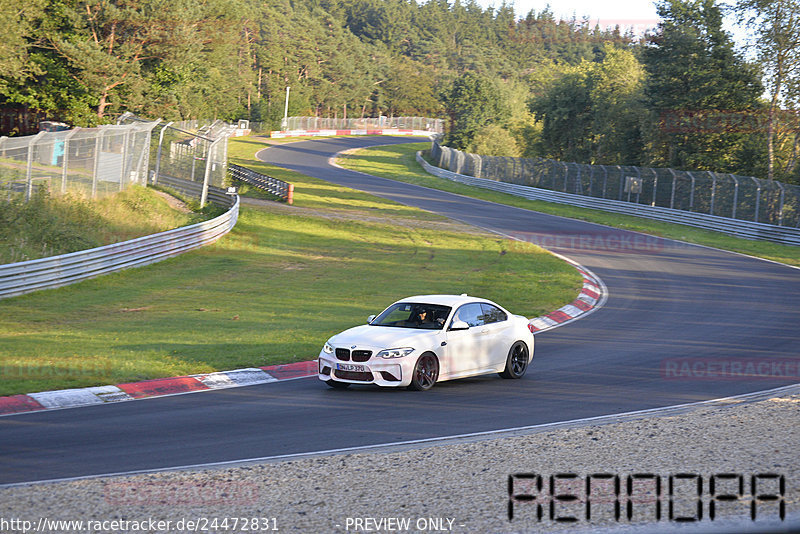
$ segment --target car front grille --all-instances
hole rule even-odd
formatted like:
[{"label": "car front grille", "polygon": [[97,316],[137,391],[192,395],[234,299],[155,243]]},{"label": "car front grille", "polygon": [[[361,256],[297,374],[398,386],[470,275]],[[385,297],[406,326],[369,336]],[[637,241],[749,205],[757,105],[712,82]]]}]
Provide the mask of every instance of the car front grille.
[{"label": "car front grille", "polygon": [[335,351],[336,358],[341,361],[351,361],[351,355],[352,357],[352,361],[359,362],[365,362],[369,360],[372,355],[372,351],[364,350],[353,350],[352,353],[349,349],[343,348],[336,348]]},{"label": "car front grille", "polygon": [[352,350],[352,361],[357,362],[365,362],[370,359],[372,355],[372,351],[364,350]]},{"label": "car front grille", "polygon": [[349,380],[369,382],[373,380],[373,376],[371,372],[363,372],[349,371],[335,370],[335,376],[342,379]]}]

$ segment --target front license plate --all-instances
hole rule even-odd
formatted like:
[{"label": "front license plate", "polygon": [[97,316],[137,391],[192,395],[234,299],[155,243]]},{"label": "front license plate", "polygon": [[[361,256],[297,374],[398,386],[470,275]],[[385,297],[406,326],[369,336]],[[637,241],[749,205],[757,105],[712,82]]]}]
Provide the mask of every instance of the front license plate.
[{"label": "front license plate", "polygon": [[350,364],[337,363],[336,366],[337,370],[347,371],[362,372],[366,372],[366,366],[362,365]]}]

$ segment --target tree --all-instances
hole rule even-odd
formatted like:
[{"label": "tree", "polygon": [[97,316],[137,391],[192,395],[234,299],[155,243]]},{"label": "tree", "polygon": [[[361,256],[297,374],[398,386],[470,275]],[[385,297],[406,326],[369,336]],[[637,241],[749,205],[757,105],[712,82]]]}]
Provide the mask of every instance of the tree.
[{"label": "tree", "polygon": [[590,62],[583,62],[576,66],[563,67],[561,76],[542,92],[530,101],[531,112],[542,125],[541,138],[543,155],[569,161],[591,162],[592,150],[591,142],[592,120],[592,107],[590,89],[590,71],[594,68]]},{"label": "tree", "polygon": [[642,140],[641,124],[646,114],[643,101],[645,74],[644,68],[629,49],[613,47],[605,47],[605,59],[600,63],[595,63],[589,78],[590,85],[589,96],[592,108],[592,161],[601,164],[633,165],[642,163],[644,148]]},{"label": "tree", "polygon": [[565,160],[597,164],[637,164],[641,162],[643,150],[640,127],[645,111],[642,102],[644,70],[630,50],[606,46],[605,59],[601,62],[583,60],[579,65],[561,67],[561,74],[530,102],[530,109],[542,124],[541,137],[542,152],[547,156]]},{"label": "tree", "polygon": [[430,68],[402,56],[391,60],[384,80],[381,86],[381,95],[385,104],[384,108],[389,115],[434,116],[440,111],[441,106],[435,95],[435,80]]},{"label": "tree", "polygon": [[722,28],[722,13],[713,0],[666,0],[657,6],[659,14],[663,20],[643,51],[643,60],[648,76],[645,90],[647,105],[653,115],[654,122],[662,119],[661,125],[649,133],[650,154],[654,163],[670,167],[706,169],[718,171],[735,170],[737,151],[746,134],[726,131],[718,132],[711,129],[681,127],[671,130],[664,127],[664,117],[718,117],[721,112],[753,111],[759,107],[759,97],[762,91],[758,70],[735,53],[731,38]]},{"label": "tree", "polygon": [[521,152],[517,144],[516,140],[509,131],[496,124],[491,124],[479,130],[476,134],[472,142],[467,148],[467,152],[483,155],[494,156],[517,157],[521,157]]},{"label": "tree", "polygon": [[43,14],[43,0],[32,0],[20,3],[14,0],[0,0],[0,25],[3,29],[3,37],[0,41],[0,89],[2,89],[4,77],[7,80],[23,81],[41,72],[31,60],[30,52],[34,39],[34,27],[37,21]]},{"label": "tree", "polygon": [[[773,179],[775,172],[775,146],[793,140],[791,152],[783,169],[786,174],[792,172],[797,162],[797,155],[800,138],[798,131],[796,108],[800,103],[800,0],[740,0],[737,7],[740,22],[755,30],[757,45],[757,56],[764,73],[765,84],[769,94],[767,125],[767,174],[769,179]],[[781,108],[795,107],[795,113],[781,113]],[[788,122],[788,128],[781,128],[783,122]]]},{"label": "tree", "polygon": [[457,78],[441,94],[441,100],[450,119],[450,130],[444,141],[447,145],[464,151],[473,141],[478,131],[490,124],[497,123],[501,124],[510,117],[510,110],[494,81],[488,78],[472,72],[466,72]]}]

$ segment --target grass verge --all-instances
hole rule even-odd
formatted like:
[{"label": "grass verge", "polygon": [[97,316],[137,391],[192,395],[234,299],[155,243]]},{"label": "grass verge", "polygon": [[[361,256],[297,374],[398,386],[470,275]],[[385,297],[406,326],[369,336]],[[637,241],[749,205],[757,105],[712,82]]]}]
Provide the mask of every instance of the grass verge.
[{"label": "grass verge", "polygon": [[430,148],[430,143],[424,142],[362,149],[343,155],[336,161],[343,167],[391,179],[447,191],[490,201],[540,212],[593,222],[610,226],[751,255],[800,267],[800,247],[796,247],[763,241],[748,240],[682,225],[659,222],[637,217],[610,213],[602,211],[531,200],[454,182],[433,176],[424,171],[415,158],[416,151]]},{"label": "grass verge", "polygon": [[45,189],[37,190],[27,203],[20,198],[2,202],[0,213],[0,264],[24,261],[82,250],[127,240],[187,225],[208,218],[205,213],[193,213],[187,209],[176,209],[173,200],[145,187],[133,186],[124,191],[92,200],[80,195],[51,196]]},{"label": "grass verge", "polygon": [[497,300],[513,312],[529,316],[548,312],[574,299],[582,283],[575,269],[533,245],[509,241],[422,211],[254,161],[255,151],[266,145],[245,137],[230,141],[230,161],[295,183],[295,206],[249,198],[233,231],[215,244],[154,265],[113,274],[71,286],[0,301],[0,395],[123,382],[313,359],[328,336],[361,322],[396,299],[415,294],[465,292]]}]

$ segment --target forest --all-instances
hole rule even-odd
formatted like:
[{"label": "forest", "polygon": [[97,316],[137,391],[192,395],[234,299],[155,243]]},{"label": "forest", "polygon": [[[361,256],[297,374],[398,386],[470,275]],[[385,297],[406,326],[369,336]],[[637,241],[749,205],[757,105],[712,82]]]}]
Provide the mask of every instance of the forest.
[{"label": "forest", "polygon": [[[539,157],[593,164],[638,165],[730,172],[800,184],[800,0],[743,0],[725,9],[713,0],[662,0],[658,5],[660,24],[643,35],[627,27],[594,27],[585,19],[558,20],[549,9],[517,15],[509,4],[484,9],[473,0],[28,0],[0,0],[0,105],[4,109],[25,109],[78,127],[107,123],[127,110],[143,117],[172,119],[245,118],[277,128],[283,115],[286,86],[290,87],[289,114],[327,117],[422,116],[445,117],[448,127],[444,144],[482,154]],[[755,45],[739,48],[723,27],[724,10],[730,8],[741,24],[750,29]]]}]

